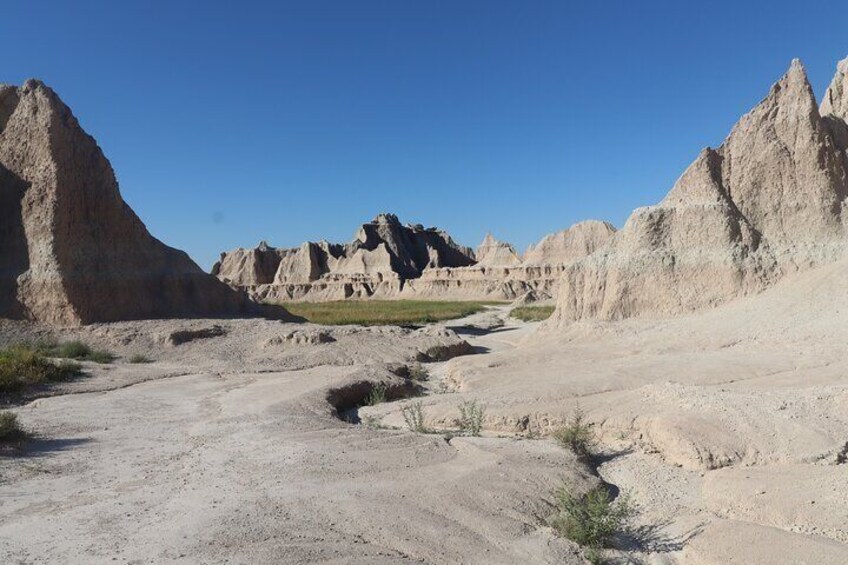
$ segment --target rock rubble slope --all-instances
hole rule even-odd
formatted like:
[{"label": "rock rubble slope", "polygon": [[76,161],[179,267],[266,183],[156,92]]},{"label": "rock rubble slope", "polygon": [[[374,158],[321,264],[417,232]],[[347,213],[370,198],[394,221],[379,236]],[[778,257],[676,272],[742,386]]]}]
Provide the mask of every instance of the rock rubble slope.
[{"label": "rock rubble slope", "polygon": [[244,294],[235,291],[203,272],[184,252],[168,247],[153,237],[121,197],[114,172],[94,139],[85,133],[71,111],[47,85],[31,79],[21,87],[0,85],[0,317],[20,318],[58,325],[147,318],[225,316],[247,314],[253,307]]}]

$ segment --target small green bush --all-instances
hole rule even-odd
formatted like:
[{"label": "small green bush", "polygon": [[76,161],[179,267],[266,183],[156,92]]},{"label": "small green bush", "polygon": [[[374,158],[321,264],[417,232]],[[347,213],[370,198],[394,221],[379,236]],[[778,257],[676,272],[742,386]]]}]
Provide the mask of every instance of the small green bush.
[{"label": "small green bush", "polygon": [[476,400],[462,402],[459,406],[460,414],[460,418],[459,423],[461,432],[465,435],[475,437],[479,436],[482,430],[485,410],[483,406],[478,404]]},{"label": "small green bush", "polygon": [[26,438],[26,434],[20,425],[16,414],[8,411],[0,411],[0,444],[13,444],[20,443]]},{"label": "small green bush", "polygon": [[94,350],[85,343],[78,341],[70,341],[58,345],[50,351],[47,355],[61,358],[88,361],[104,364],[112,362],[115,356],[107,352]]},{"label": "small green bush", "polygon": [[378,383],[373,385],[368,395],[366,396],[365,401],[368,406],[374,406],[382,403],[386,401],[387,387],[385,383]]},{"label": "small green bush", "polygon": [[590,459],[597,444],[597,440],[593,430],[593,424],[586,421],[585,414],[578,406],[568,421],[564,426],[554,431],[553,436],[556,441],[563,447],[570,450],[582,459]]},{"label": "small green bush", "polygon": [[407,426],[411,431],[419,433],[426,433],[427,429],[425,423],[425,417],[423,405],[422,401],[416,401],[402,408],[402,415]]},{"label": "small green bush", "polygon": [[556,493],[557,514],[551,519],[550,524],[558,534],[588,549],[586,557],[595,556],[601,562],[600,549],[609,547],[615,535],[627,531],[628,523],[635,513],[635,509],[626,497],[621,496],[614,501],[606,488],[597,487],[580,496],[576,496],[564,485]]},{"label": "small green bush", "polygon": [[39,350],[32,346],[18,345],[0,351],[0,394],[18,392],[27,387],[54,382],[66,381],[80,374],[80,364],[71,362],[62,362],[54,363],[47,359]]}]

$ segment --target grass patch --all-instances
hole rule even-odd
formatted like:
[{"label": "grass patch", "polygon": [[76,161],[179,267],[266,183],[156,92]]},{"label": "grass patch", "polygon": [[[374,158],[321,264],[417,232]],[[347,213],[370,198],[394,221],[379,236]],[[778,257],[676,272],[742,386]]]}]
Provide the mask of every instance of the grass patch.
[{"label": "grass patch", "polygon": [[347,301],[315,302],[291,302],[283,304],[291,314],[302,317],[311,322],[324,325],[404,325],[430,323],[460,318],[482,311],[487,306],[496,302],[399,300],[349,300]]},{"label": "grass patch", "polygon": [[0,394],[16,393],[26,388],[50,383],[66,381],[80,374],[81,366],[77,363],[66,361],[54,362],[46,358],[44,354],[34,347],[19,344],[0,351]]},{"label": "grass patch", "polygon": [[594,450],[597,444],[597,439],[593,429],[593,424],[587,421],[584,412],[577,406],[570,418],[564,426],[554,431],[552,435],[559,445],[570,450],[581,459],[588,460],[592,458]]},{"label": "grass patch", "polygon": [[427,431],[423,406],[422,401],[416,401],[402,408],[402,415],[407,426],[411,431],[419,433],[426,433]]},{"label": "grass patch", "polygon": [[555,306],[523,306],[512,309],[509,315],[514,318],[527,322],[532,322],[543,321],[549,318],[553,313],[555,309]]},{"label": "grass patch", "polygon": [[16,414],[8,411],[0,411],[0,444],[5,445],[20,445],[26,438],[26,433],[20,425]]},{"label": "grass patch", "polygon": [[70,341],[56,345],[52,348],[48,348],[45,352],[47,356],[84,361],[90,361],[104,364],[112,362],[116,357],[108,352],[95,350],[83,342],[77,341]]},{"label": "grass patch", "polygon": [[483,406],[478,404],[476,400],[462,402],[459,406],[460,414],[460,418],[459,423],[462,434],[467,436],[478,437],[482,430],[485,410]]},{"label": "grass patch", "polygon": [[593,563],[604,563],[601,549],[609,547],[616,535],[627,531],[630,519],[635,515],[635,509],[626,496],[621,496],[614,501],[605,487],[597,487],[580,496],[576,496],[564,485],[556,493],[557,514],[549,521],[551,525],[559,535],[573,541],[586,549],[585,557]]},{"label": "grass patch", "polygon": [[134,364],[143,364],[152,363],[151,359],[143,355],[137,354],[131,356],[128,360],[129,363]]}]

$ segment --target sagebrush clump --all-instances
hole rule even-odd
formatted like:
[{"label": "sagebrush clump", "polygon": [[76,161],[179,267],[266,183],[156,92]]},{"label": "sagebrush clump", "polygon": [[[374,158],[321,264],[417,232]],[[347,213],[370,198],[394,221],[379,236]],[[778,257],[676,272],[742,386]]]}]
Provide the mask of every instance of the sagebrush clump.
[{"label": "sagebrush clump", "polygon": [[402,415],[407,426],[411,431],[419,433],[426,433],[427,429],[425,423],[425,415],[422,401],[416,401],[402,408]]},{"label": "sagebrush clump", "polygon": [[459,406],[460,414],[459,424],[461,432],[465,435],[476,437],[480,435],[483,425],[485,409],[482,405],[478,404],[476,400],[463,401]]},{"label": "sagebrush clump", "polygon": [[385,383],[378,383],[373,385],[369,393],[365,399],[365,403],[369,406],[374,406],[382,403],[386,401],[387,387]]},{"label": "sagebrush clump", "polygon": [[26,433],[20,425],[16,414],[8,411],[0,411],[0,444],[9,445],[20,444],[26,437]]},{"label": "sagebrush clump", "polygon": [[549,522],[559,535],[573,541],[586,549],[587,555],[593,562],[602,562],[601,549],[610,547],[615,536],[627,531],[629,523],[636,510],[627,497],[621,496],[614,500],[607,489],[601,485],[581,495],[575,495],[568,487],[564,486],[556,492],[556,503],[557,513]]},{"label": "sagebrush clump", "polygon": [[597,442],[592,423],[588,422],[583,411],[578,406],[565,425],[553,432],[553,438],[563,447],[570,450],[582,459],[590,459],[593,455]]}]

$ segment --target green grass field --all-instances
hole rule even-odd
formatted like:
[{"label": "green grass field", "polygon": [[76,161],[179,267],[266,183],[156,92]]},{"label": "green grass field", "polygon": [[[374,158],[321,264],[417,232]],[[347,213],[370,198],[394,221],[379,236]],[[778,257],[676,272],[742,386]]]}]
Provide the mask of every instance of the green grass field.
[{"label": "green grass field", "polygon": [[496,302],[393,300],[351,300],[347,301],[317,302],[292,302],[282,304],[291,313],[304,318],[313,323],[328,325],[400,325],[429,323],[460,318],[482,311],[486,306]]},{"label": "green grass field", "polygon": [[510,312],[510,316],[523,321],[529,322],[542,321],[548,319],[554,311],[555,307],[553,306],[525,306],[515,308]]}]

